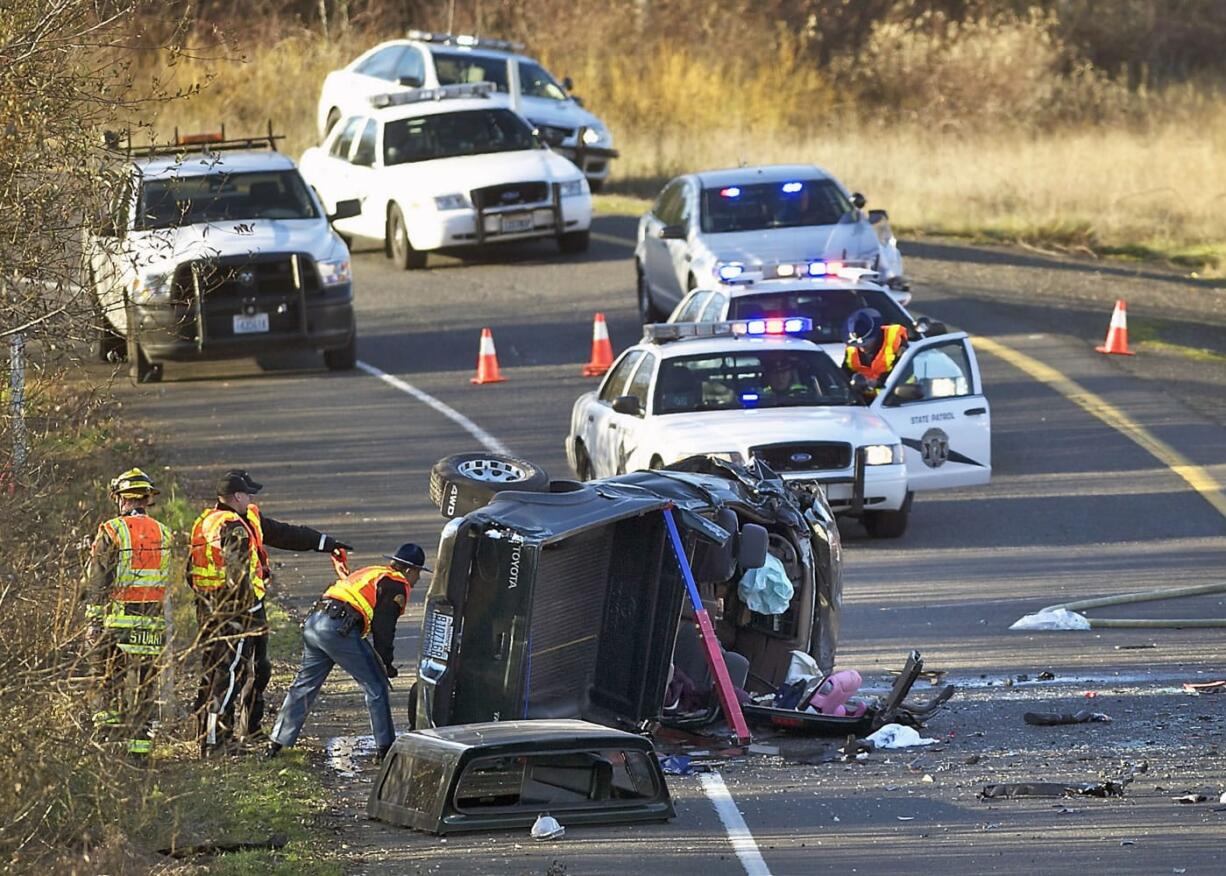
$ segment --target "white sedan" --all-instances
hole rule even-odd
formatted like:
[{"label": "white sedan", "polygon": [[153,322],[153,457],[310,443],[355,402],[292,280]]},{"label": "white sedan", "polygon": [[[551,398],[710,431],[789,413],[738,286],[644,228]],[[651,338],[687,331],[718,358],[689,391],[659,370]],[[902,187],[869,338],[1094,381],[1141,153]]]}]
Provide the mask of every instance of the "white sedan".
[{"label": "white sedan", "polygon": [[690,323],[649,326],[647,338],[621,355],[596,391],[583,394],[574,404],[566,447],[569,463],[581,479],[599,478],[637,469],[662,467],[694,454],[713,454],[738,462],[760,459],[787,480],[821,484],[835,511],[860,517],[873,537],[897,537],[905,531],[913,492],[987,483],[990,477],[990,415],[974,354],[963,332],[912,342],[873,403],[866,406],[828,355],[810,342],[784,336],[783,329],[804,330],[807,319],[741,321],[699,325]]},{"label": "white sedan", "polygon": [[825,272],[831,259],[843,265],[865,267],[879,274],[883,284],[901,290],[906,288],[898,247],[884,210],[864,211],[865,197],[849,191],[828,173],[812,165],[779,165],[701,172],[675,178],[662,190],[651,210],[640,219],[635,253],[639,310],[644,323],[662,320],[689,290],[735,279],[746,273],[787,267],[790,273],[766,273],[764,278],[807,276],[811,267]]},{"label": "white sedan", "polygon": [[446,247],[476,246],[499,241],[554,238],[563,252],[582,252],[588,248],[592,208],[588,182],[573,163],[543,146],[527,123],[487,86],[450,86],[375,96],[368,110],[341,120],[319,147],[306,150],[300,162],[301,173],[330,211],[340,201],[355,199],[362,203],[359,215],[334,222],[337,232],[383,240],[386,253],[404,268],[425,268],[428,252]]}]

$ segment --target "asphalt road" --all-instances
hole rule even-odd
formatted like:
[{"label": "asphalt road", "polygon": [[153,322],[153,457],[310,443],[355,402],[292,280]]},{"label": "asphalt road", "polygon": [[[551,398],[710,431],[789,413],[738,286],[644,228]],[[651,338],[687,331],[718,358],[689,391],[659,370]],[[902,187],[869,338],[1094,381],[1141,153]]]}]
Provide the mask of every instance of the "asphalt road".
[{"label": "asphalt road", "polygon": [[[979,356],[993,417],[993,481],[986,487],[918,498],[907,535],[894,542],[871,542],[855,522],[844,525],[846,597],[840,666],[859,668],[870,685],[884,687],[911,647],[962,690],[927,729],[936,746],[873,754],[863,763],[797,764],[821,743],[768,739],[780,752],[727,759],[718,769],[748,829],[733,839],[696,775],[670,779],[679,816],[667,825],[571,829],[560,842],[536,845],[523,833],[433,838],[367,821],[360,815],[373,770],[331,778],[338,800],[323,825],[338,834],[353,872],[526,873],[807,873],[822,870],[874,873],[905,867],[922,872],[1218,873],[1226,834],[1225,695],[1192,697],[1179,684],[1226,677],[1223,630],[1124,630],[1031,634],[1007,630],[1019,616],[1065,600],[1222,580],[1226,575],[1226,518],[1149,450],[1032,375],[981,348]],[[633,220],[602,218],[590,254],[563,258],[548,244],[491,252],[479,259],[439,258],[426,273],[397,272],[375,247],[358,247],[359,359],[435,397],[514,451],[568,477],[562,444],[573,399],[593,383],[578,374],[589,353],[592,313],[604,311],[616,350],[637,339],[629,245]],[[168,366],[165,384],[120,389],[120,398],[148,423],[180,476],[203,496],[217,470],[242,465],[267,485],[261,504],[273,517],[314,524],[358,546],[362,563],[408,539],[434,545],[442,522],[425,497],[429,466],[440,456],[477,446],[466,431],[436,409],[363,371],[332,375],[306,355],[277,361]],[[1226,483],[1226,367],[1154,347],[1132,360],[1097,355],[1114,297],[1124,297],[1147,337],[1226,352],[1226,311],[1222,294],[1160,271],[925,240],[902,245],[915,286],[914,309],[1039,359],[1124,415],[1221,484]],[[977,794],[990,781],[1096,780],[1143,761],[1149,765],[1120,799],[982,801]],[[336,677],[325,688],[302,744],[319,749],[330,736],[365,732],[360,696]],[[328,582],[322,556],[280,555],[279,595],[300,612]],[[1099,610],[1096,617],[1226,617],[1226,596]],[[1022,712],[1088,707],[1111,714],[1113,723],[1042,728],[1023,725]],[[471,386],[478,334],[492,326],[506,384]],[[415,659],[419,594],[397,639],[402,667]],[[1205,793],[1209,802],[1181,805],[1171,799],[1188,791]],[[402,675],[394,699],[398,719],[409,680]]]}]

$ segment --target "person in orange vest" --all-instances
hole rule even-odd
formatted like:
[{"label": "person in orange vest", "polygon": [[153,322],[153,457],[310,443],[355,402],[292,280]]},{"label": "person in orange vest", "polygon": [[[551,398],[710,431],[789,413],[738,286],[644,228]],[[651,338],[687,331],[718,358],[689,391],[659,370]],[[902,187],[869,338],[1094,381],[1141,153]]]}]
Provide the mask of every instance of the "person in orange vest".
[{"label": "person in orange vest", "polygon": [[88,632],[95,673],[100,679],[94,725],[123,732],[128,753],[147,756],[152,751],[152,726],[157,705],[157,672],[166,637],[165,600],[170,571],[172,532],[147,513],[158,491],[147,473],[134,467],[110,481],[110,495],[117,505],[118,515],[100,524],[91,548],[86,584],[88,604],[86,612],[90,622]]},{"label": "person in orange vest", "polygon": [[870,399],[876,396],[908,343],[907,331],[905,326],[893,324],[883,326],[880,312],[873,308],[862,308],[849,315],[847,322],[847,342],[844,367],[849,376],[862,375],[869,384],[863,395]]},{"label": "person in orange vest", "polygon": [[274,757],[282,748],[295,745],[311,705],[334,665],[339,665],[362,686],[380,761],[396,739],[390,705],[390,678],[396,677],[393,646],[396,623],[403,614],[411,592],[422,572],[430,572],[422,547],[406,542],[392,555],[384,555],[389,563],[362,568],[334,582],[321,596],[303,625],[303,661],[274,724],[267,756]]},{"label": "person in orange vest", "polygon": [[268,655],[268,624],[264,601],[270,574],[267,547],[296,551],[336,552],[353,548],[311,527],[283,523],[263,514],[252,498],[263,488],[244,470],[229,470],[218,480],[216,505],[201,512],[193,527],[187,580],[196,595],[202,674],[196,704],[203,753],[260,733],[265,691],[272,671]]}]

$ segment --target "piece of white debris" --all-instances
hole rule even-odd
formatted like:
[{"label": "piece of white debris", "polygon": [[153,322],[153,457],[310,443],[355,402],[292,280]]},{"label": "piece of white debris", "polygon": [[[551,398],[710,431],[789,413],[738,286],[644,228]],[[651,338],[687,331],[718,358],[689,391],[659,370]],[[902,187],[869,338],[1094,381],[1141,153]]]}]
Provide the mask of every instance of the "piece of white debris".
[{"label": "piece of white debris", "polygon": [[542,813],[536,820],[531,830],[531,835],[534,840],[541,841],[553,840],[562,837],[566,829],[553,817],[546,813]]},{"label": "piece of white debris", "polygon": [[921,737],[915,729],[899,724],[886,724],[865,739],[872,744],[875,749],[896,749],[937,743],[937,739]]},{"label": "piece of white debris", "polygon": [[1009,629],[1019,631],[1051,631],[1064,630],[1085,631],[1091,629],[1090,621],[1083,615],[1061,608],[1050,610],[1046,609],[1037,613],[1024,616],[1011,625]]}]

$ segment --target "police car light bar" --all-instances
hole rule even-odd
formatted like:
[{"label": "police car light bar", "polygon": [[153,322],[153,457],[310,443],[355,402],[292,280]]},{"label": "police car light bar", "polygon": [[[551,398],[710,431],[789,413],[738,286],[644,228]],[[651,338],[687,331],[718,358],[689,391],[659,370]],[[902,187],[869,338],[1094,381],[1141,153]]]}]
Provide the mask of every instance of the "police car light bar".
[{"label": "police car light bar", "polygon": [[654,343],[662,343],[690,338],[729,337],[766,337],[802,334],[813,330],[813,320],[806,317],[777,317],[702,323],[694,322],[663,323],[649,324],[644,327],[644,340]]},{"label": "police car light bar", "polygon": [[422,102],[464,98],[487,97],[497,89],[494,82],[478,82],[446,85],[434,88],[417,88],[401,92],[377,94],[370,97],[369,102],[376,109]]},{"label": "police car light bar", "polygon": [[524,44],[507,40],[480,37],[470,34],[455,34],[423,31],[411,28],[406,35],[408,39],[431,43],[448,44],[476,48],[481,48],[505,51],[519,51],[524,48]]}]

